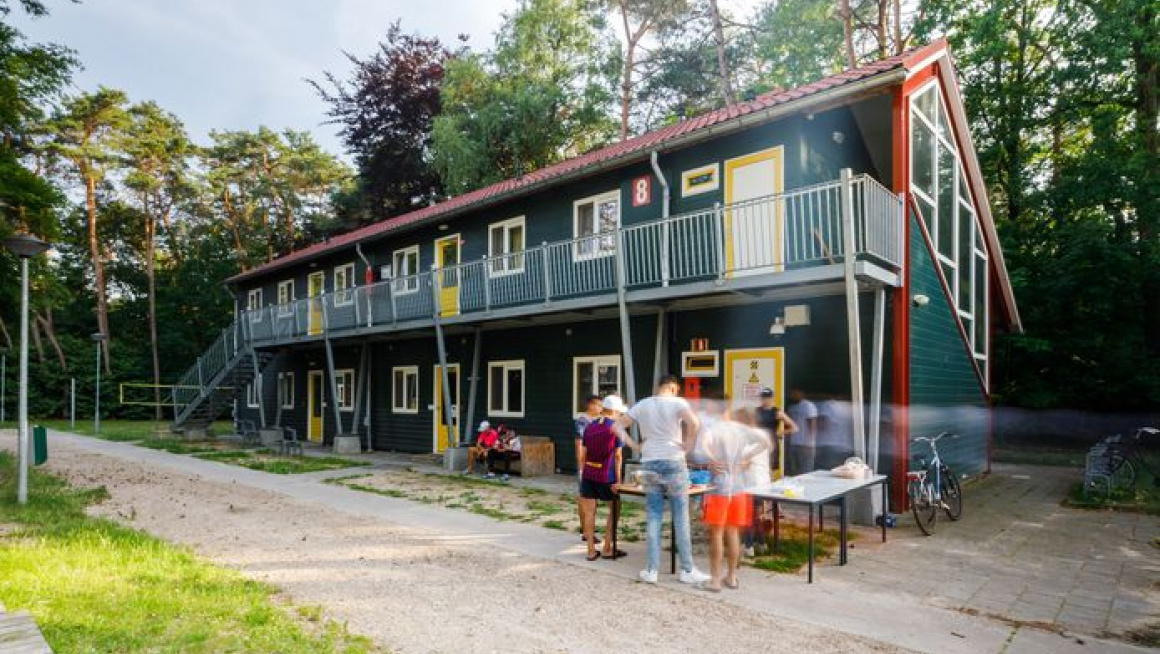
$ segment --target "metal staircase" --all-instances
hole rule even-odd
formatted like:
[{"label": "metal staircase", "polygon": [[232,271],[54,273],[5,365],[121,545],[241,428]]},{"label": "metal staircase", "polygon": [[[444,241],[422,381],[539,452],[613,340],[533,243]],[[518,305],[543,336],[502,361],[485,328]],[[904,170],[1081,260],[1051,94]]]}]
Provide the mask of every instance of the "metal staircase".
[{"label": "metal staircase", "polygon": [[180,430],[207,427],[234,403],[275,356],[272,352],[256,351],[249,343],[249,339],[239,338],[245,331],[245,321],[241,320],[223,330],[219,337],[182,376],[174,386],[171,399],[174,410],[173,430]]}]

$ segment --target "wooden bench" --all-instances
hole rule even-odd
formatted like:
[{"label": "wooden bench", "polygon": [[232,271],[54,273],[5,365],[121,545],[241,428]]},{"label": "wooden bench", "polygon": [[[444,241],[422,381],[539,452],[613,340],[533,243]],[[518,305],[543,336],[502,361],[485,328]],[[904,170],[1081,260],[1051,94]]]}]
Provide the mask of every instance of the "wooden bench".
[{"label": "wooden bench", "polygon": [[518,471],[522,477],[529,477],[550,475],[555,473],[555,447],[553,442],[549,437],[539,436],[521,436],[521,458],[517,461],[512,462],[512,472]]}]

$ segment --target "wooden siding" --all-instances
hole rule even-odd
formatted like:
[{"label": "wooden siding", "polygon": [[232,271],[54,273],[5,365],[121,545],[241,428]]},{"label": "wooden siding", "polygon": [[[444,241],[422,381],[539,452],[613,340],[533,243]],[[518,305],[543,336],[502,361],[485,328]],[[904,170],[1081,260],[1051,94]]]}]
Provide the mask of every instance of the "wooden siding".
[{"label": "wooden siding", "polygon": [[[960,435],[958,439],[941,441],[939,447],[944,460],[959,474],[979,474],[988,469],[989,411],[986,400],[955,320],[952,307],[940,283],[933,258],[915,216],[910,214],[910,275],[912,295],[927,295],[931,303],[922,307],[912,306],[910,312],[910,407],[909,414],[910,436],[933,436],[943,430]],[[929,447],[911,442],[911,455],[929,455]]]}]

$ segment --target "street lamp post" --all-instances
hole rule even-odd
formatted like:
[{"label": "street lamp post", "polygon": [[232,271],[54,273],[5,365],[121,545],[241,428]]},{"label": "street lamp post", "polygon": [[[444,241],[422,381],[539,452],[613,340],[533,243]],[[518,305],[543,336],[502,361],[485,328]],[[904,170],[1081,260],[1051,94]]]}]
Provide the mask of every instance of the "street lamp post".
[{"label": "street lamp post", "polygon": [[101,332],[96,332],[91,335],[91,339],[96,343],[96,371],[95,390],[94,413],[94,434],[100,434],[100,398],[101,394],[100,379],[102,360],[102,343],[107,339],[107,335]]},{"label": "street lamp post", "polygon": [[6,422],[6,359],[8,351],[7,347],[0,347],[0,423]]},{"label": "street lamp post", "polygon": [[29,235],[17,235],[4,240],[4,246],[21,260],[22,281],[21,286],[20,340],[19,363],[18,419],[18,476],[17,499],[19,505],[27,503],[28,483],[29,435],[28,424],[28,370],[29,258],[41,255],[52,247],[47,243]]}]

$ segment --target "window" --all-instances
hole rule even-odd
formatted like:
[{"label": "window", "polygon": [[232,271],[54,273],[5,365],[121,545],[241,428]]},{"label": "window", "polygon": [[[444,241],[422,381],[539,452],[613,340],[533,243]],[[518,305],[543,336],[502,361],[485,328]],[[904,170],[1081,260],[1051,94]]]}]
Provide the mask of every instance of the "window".
[{"label": "window", "polygon": [[491,258],[491,274],[498,275],[524,272],[524,257],[522,253],[525,248],[525,218],[522,216],[492,224],[489,229],[489,247],[488,251]]},{"label": "window", "polygon": [[988,345],[987,340],[988,256],[965,173],[938,83],[934,81],[911,98],[911,171],[910,188],[935,249],[938,264],[946,279],[951,300],[973,353],[986,379]]},{"label": "window", "polygon": [[257,383],[252,383],[246,386],[246,404],[248,408],[259,408],[259,403]]},{"label": "window", "polygon": [[419,372],[416,366],[394,367],[392,373],[392,409],[394,413],[407,413],[414,414],[418,413],[419,397]]},{"label": "window", "polygon": [[278,404],[284,409],[293,409],[295,401],[295,383],[294,385],[295,376],[293,372],[284,372],[278,374]]},{"label": "window", "polygon": [[338,400],[339,409],[343,411],[352,411],[354,406],[354,386],[355,378],[354,371],[350,369],[340,369],[335,371],[335,389]]},{"label": "window", "polygon": [[249,314],[251,322],[260,322],[262,319],[262,300],[263,292],[261,288],[249,290],[247,294],[247,303],[246,308]]},{"label": "window", "polygon": [[279,307],[279,315],[282,316],[293,314],[293,309],[292,304],[295,300],[294,293],[294,287],[295,281],[293,279],[283,281],[278,283],[277,292],[277,299]]},{"label": "window", "polygon": [[524,417],[524,360],[504,361],[488,363],[489,374],[489,415],[504,417]]},{"label": "window", "polygon": [[395,280],[394,291],[399,294],[418,291],[418,280],[415,276],[419,271],[419,249],[417,245],[395,251],[392,258],[393,266],[393,276]]},{"label": "window", "polygon": [[348,263],[334,269],[334,276],[335,306],[350,305],[353,300],[353,295],[350,289],[354,287],[354,263]]},{"label": "window", "polygon": [[610,355],[609,356],[581,357],[574,359],[574,410],[579,413],[585,410],[585,399],[591,395],[598,395],[602,397],[606,395],[620,392],[620,373],[621,361],[620,356]]},{"label": "window", "polygon": [[620,208],[619,191],[613,191],[574,202],[574,235],[577,240],[574,255],[576,259],[583,259],[613,255],[616,245],[615,232],[620,223]]}]

